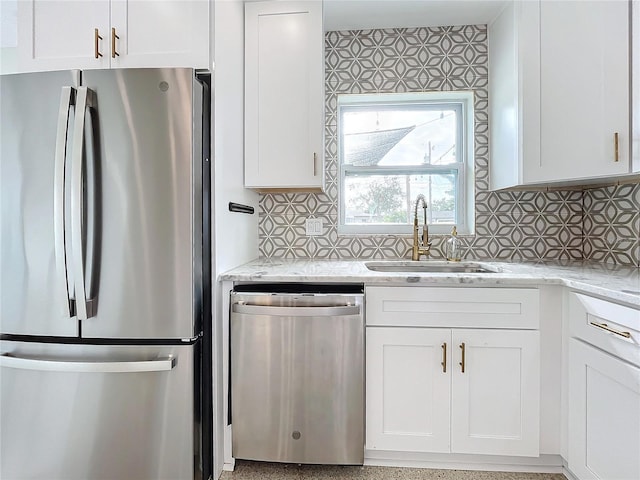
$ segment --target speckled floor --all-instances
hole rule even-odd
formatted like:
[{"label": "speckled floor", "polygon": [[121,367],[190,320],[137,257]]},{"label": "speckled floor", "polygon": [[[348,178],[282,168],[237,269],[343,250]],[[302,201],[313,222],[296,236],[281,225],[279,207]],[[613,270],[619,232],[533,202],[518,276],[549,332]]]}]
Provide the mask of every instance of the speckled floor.
[{"label": "speckled floor", "polygon": [[490,472],[454,470],[420,469],[410,468],[342,466],[319,466],[282,464],[242,461],[238,460],[234,472],[224,472],[219,480],[269,480],[292,479],[326,480],[330,479],[345,480],[503,480],[567,480],[563,474],[546,474],[524,473]]}]

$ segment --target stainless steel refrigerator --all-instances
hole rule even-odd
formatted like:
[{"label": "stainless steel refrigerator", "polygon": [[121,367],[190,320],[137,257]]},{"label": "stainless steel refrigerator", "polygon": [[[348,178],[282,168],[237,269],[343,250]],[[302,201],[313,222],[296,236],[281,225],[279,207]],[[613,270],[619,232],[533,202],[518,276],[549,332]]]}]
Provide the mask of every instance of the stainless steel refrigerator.
[{"label": "stainless steel refrigerator", "polygon": [[0,76],[0,218],[0,479],[178,479],[209,478],[211,466],[210,211],[209,76],[189,69],[135,69],[54,72]]}]

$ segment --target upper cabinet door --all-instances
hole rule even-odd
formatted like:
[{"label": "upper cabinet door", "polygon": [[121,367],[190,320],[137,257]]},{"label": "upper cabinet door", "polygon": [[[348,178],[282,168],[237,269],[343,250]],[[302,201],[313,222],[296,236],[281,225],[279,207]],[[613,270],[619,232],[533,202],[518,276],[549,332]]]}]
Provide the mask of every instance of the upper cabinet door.
[{"label": "upper cabinet door", "polygon": [[0,73],[18,73],[35,71],[148,67],[168,68],[173,67],[210,68],[209,0],[76,0],[26,0],[17,2],[17,9],[6,2],[0,2],[0,14],[10,30],[0,38]]},{"label": "upper cabinet door", "polygon": [[58,1],[33,0],[18,2],[17,23],[17,70],[21,72],[74,69],[109,68],[108,50],[109,2],[105,0],[79,1]]},{"label": "upper cabinet door", "polygon": [[270,1],[246,3],[245,8],[245,187],[260,189],[295,189],[318,190],[323,188],[323,92],[324,38],[322,28],[322,3],[318,1]]},{"label": "upper cabinet door", "polygon": [[528,183],[533,182],[593,178],[630,173],[630,112],[629,83],[630,61],[629,3],[625,1],[594,1],[586,2],[542,1],[540,5],[541,81],[541,155],[539,168],[530,164]]},{"label": "upper cabinet door", "polygon": [[109,45],[108,50],[112,68],[149,67],[188,67],[209,69],[209,2],[205,0],[158,1],[154,0],[111,0],[111,27],[108,33]]},{"label": "upper cabinet door", "polygon": [[[531,186],[596,183],[640,170],[638,147],[638,113],[634,114],[634,141],[630,121],[630,91],[633,87],[634,110],[640,110],[637,100],[637,79],[630,85],[631,57],[630,42],[639,43],[637,35],[632,39],[630,35],[630,5],[628,1],[575,1],[540,0],[527,2],[509,2],[498,18],[489,25],[489,39],[491,163],[491,183],[493,190],[525,185]],[[634,1],[634,25],[638,23],[638,3]],[[632,142],[636,158],[631,162]]]}]

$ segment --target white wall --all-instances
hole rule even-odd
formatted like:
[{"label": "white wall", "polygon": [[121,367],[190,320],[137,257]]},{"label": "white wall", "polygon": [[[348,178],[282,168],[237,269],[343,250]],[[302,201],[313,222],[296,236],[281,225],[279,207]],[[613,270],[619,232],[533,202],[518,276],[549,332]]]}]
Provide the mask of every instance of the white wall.
[{"label": "white wall", "polygon": [[[222,305],[221,290],[216,278],[221,273],[258,257],[258,194],[243,188],[244,161],[244,4],[241,0],[215,0],[213,4],[214,30],[213,63],[213,132],[214,158],[213,162],[214,206],[214,292],[214,327],[213,332],[214,364],[213,368],[214,416],[214,479],[222,472],[223,452],[223,429],[226,422],[223,417],[222,380],[222,346],[221,333]],[[250,205],[256,209],[253,215],[228,212],[229,201]]]}]

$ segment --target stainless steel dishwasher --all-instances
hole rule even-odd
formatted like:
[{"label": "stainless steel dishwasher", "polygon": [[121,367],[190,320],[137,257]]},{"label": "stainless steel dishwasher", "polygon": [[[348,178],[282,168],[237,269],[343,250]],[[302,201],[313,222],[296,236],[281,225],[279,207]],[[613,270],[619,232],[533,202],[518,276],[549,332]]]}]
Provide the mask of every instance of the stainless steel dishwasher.
[{"label": "stainless steel dishwasher", "polygon": [[364,455],[364,346],[363,287],[359,285],[270,284],[237,286],[231,294],[231,380],[232,453],[235,458],[279,462],[322,464],[362,464]]}]

